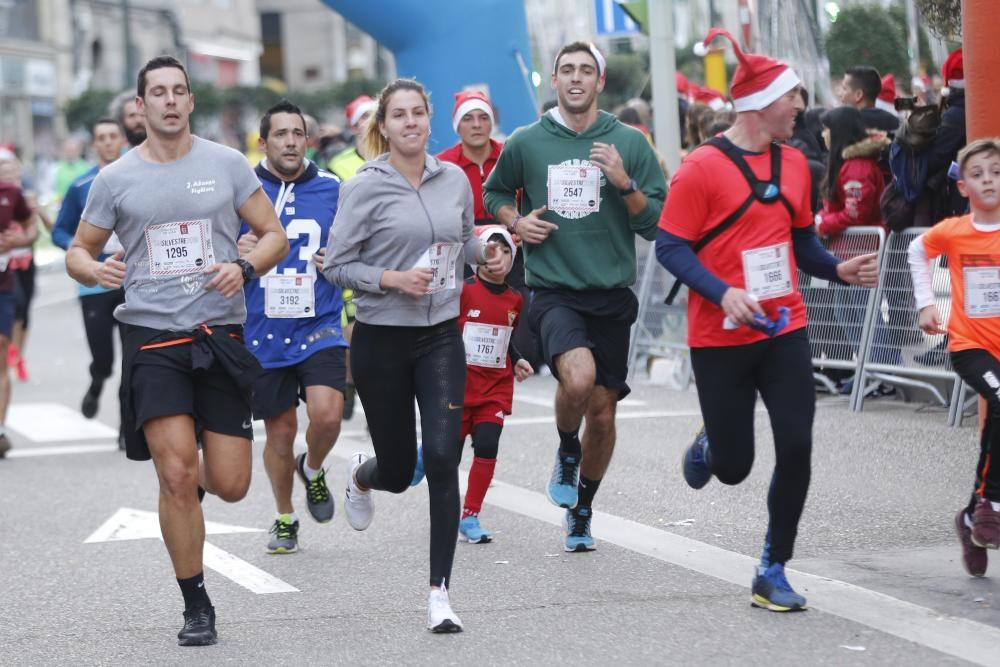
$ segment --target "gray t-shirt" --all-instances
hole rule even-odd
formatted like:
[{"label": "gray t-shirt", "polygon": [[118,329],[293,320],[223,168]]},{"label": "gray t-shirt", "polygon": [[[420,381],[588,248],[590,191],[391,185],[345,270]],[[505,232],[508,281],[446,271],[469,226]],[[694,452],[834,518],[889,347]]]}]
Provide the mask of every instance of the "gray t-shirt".
[{"label": "gray t-shirt", "polygon": [[191,150],[178,161],[164,164],[147,162],[135,149],[99,172],[91,187],[82,220],[101,228],[114,230],[126,251],[125,303],[117,308],[114,315],[120,322],[162,330],[177,331],[193,330],[200,324],[242,324],[247,313],[242,289],[231,299],[224,298],[217,290],[205,290],[205,284],[216,274],[204,274],[202,269],[215,263],[231,262],[239,257],[236,241],[241,224],[237,211],[261,185],[246,159],[237,151],[194,136]]}]

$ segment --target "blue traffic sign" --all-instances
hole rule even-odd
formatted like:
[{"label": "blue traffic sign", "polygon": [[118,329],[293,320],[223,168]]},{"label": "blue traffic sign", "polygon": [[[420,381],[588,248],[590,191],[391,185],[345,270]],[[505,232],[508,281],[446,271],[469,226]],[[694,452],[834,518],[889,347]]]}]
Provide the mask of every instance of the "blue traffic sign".
[{"label": "blue traffic sign", "polygon": [[595,33],[600,36],[609,36],[635,34],[640,32],[639,25],[627,15],[616,0],[594,0],[595,20]]}]

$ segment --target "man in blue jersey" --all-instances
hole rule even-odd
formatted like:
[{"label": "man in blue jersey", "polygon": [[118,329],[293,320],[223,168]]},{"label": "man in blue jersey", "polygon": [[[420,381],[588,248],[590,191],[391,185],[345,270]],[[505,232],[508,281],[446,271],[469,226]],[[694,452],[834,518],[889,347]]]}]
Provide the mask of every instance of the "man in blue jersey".
[{"label": "man in blue jersey", "polygon": [[[104,383],[114,372],[114,310],[124,302],[124,288],[106,289],[97,285],[90,287],[79,285],[79,295],[87,341],[92,357],[89,372],[91,381],[81,403],[81,411],[88,420],[96,415]],[[64,250],[68,249],[79,225],[91,186],[99,171],[119,158],[125,143],[123,129],[115,119],[101,118],[92,126],[93,148],[99,163],[73,182],[63,200],[51,234],[53,242]],[[98,259],[102,261],[122,247],[117,237],[113,233]],[[122,418],[119,436],[119,449],[125,449],[124,422]]]},{"label": "man in blue jersey", "polygon": [[[253,415],[265,421],[266,437],[264,461],[278,508],[267,549],[271,554],[296,552],[299,522],[292,503],[292,489],[296,472],[305,485],[307,505],[312,518],[321,523],[332,521],[335,504],[325,481],[324,461],[339,436],[344,407],[346,341],[341,326],[342,295],[340,290],[316,271],[321,265],[338,202],[339,179],[304,158],[307,139],[305,119],[298,107],[284,100],[267,111],[260,122],[260,143],[266,157],[255,170],[266,194],[272,201],[290,242],[290,252],[272,272],[248,283],[245,288],[248,315],[245,341],[266,371],[254,384]],[[297,407],[300,396],[306,400],[309,423],[306,433],[307,452],[294,457],[293,446],[297,430]],[[241,253],[250,252],[256,244],[256,237],[246,227],[239,243]]]}]

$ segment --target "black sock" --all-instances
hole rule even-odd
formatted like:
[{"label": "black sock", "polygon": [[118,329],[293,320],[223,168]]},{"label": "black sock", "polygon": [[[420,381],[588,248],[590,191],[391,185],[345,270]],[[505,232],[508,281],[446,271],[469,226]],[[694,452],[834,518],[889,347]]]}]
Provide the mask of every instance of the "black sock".
[{"label": "black sock", "polygon": [[595,495],[602,480],[592,480],[581,475],[579,479],[578,490],[578,500],[577,507],[591,507]]},{"label": "black sock", "polygon": [[565,432],[557,428],[560,440],[559,450],[561,455],[566,456],[581,456],[582,452],[582,446],[578,436],[579,428],[572,432]]},{"label": "black sock", "polygon": [[89,394],[96,397],[100,395],[102,392],[104,380],[99,378],[93,378],[87,392]]},{"label": "black sock", "polygon": [[205,588],[203,572],[190,578],[184,579],[176,579],[179,585],[185,602],[185,609],[190,610],[196,608],[211,607],[211,602]]}]

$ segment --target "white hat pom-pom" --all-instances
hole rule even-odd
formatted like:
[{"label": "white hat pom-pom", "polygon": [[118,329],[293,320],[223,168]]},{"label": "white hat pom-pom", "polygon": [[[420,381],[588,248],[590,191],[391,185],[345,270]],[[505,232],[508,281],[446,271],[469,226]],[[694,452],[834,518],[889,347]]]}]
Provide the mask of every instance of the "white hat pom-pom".
[{"label": "white hat pom-pom", "polygon": [[695,55],[699,57],[703,57],[707,56],[709,51],[706,45],[701,41],[694,43],[693,51]]}]

